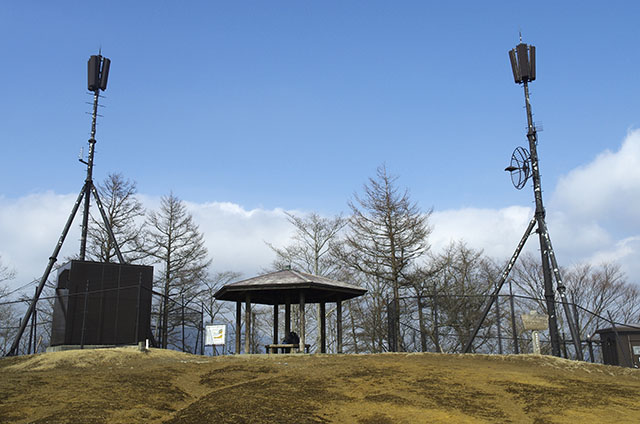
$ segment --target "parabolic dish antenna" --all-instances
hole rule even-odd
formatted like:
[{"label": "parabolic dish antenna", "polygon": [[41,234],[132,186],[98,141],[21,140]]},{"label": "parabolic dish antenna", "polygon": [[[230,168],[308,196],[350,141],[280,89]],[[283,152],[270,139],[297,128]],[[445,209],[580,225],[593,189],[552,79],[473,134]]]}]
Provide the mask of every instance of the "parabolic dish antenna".
[{"label": "parabolic dish antenna", "polygon": [[504,169],[505,171],[509,171],[513,185],[518,189],[522,189],[531,175],[531,160],[529,152],[524,147],[517,147],[512,154],[511,159],[510,166]]}]

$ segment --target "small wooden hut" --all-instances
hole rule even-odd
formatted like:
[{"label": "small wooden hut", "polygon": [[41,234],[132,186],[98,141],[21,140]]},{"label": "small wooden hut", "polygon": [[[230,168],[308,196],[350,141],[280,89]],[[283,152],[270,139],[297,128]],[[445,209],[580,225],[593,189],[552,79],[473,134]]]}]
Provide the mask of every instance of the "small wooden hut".
[{"label": "small wooden hut", "polygon": [[603,357],[603,363],[609,365],[616,365],[626,367],[640,368],[640,325],[617,325],[613,327],[597,329],[596,333],[600,335]]}]

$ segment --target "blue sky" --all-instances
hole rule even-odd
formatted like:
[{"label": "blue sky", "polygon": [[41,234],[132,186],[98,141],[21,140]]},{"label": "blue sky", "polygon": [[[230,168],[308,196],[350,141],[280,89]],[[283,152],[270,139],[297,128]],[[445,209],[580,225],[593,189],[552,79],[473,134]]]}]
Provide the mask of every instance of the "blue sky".
[{"label": "blue sky", "polygon": [[85,61],[101,47],[113,64],[97,136],[96,178],[116,170],[137,181],[141,191],[159,196],[172,190],[187,200],[228,200],[247,206],[302,208],[333,212],[345,209],[345,201],[383,161],[406,184],[424,207],[501,206],[511,203],[516,195],[502,170],[515,146],[525,143],[522,90],[513,83],[506,52],[518,42],[518,31],[538,49],[538,80],[531,86],[534,112],[545,128],[539,139],[544,183],[552,183],[562,172],[584,162],[640,124],[637,84],[638,5],[634,2],[607,4],[600,2],[544,3],[525,9],[508,2],[489,5],[467,2],[431,6],[426,2],[204,2],[116,2],[103,6],[90,2],[7,2],[2,7],[3,71],[2,136],[2,193],[12,197],[40,190],[79,191],[84,173],[76,158],[89,133]]},{"label": "blue sky", "polygon": [[[228,203],[245,211],[317,211],[324,214],[347,212],[347,200],[383,162],[422,208],[438,211],[503,210],[513,206],[531,208],[532,190],[515,191],[504,169],[514,148],[526,144],[522,88],[513,83],[507,52],[517,44],[520,30],[524,41],[537,46],[538,78],[530,87],[535,120],[543,124],[539,148],[545,200],[551,200],[557,188],[572,172],[590,166],[604,151],[618,152],[629,133],[640,126],[640,97],[638,91],[640,2],[382,2],[378,1],[136,2],[4,2],[0,7],[2,69],[0,199],[5,208],[16,207],[24,198],[49,192],[74,198],[82,186],[85,170],[76,158],[89,137],[91,96],[86,92],[86,61],[99,50],[113,61],[98,128],[95,178],[99,181],[112,171],[137,181],[139,192],[152,200],[171,191],[195,205]],[[606,224],[606,212],[585,218],[585,225],[595,221],[609,233],[611,244],[637,235],[636,219]],[[39,241],[50,251],[64,222],[53,222],[55,237]],[[523,228],[505,244],[505,255],[512,251],[529,218],[525,216]],[[0,253],[20,266],[5,237]]]}]

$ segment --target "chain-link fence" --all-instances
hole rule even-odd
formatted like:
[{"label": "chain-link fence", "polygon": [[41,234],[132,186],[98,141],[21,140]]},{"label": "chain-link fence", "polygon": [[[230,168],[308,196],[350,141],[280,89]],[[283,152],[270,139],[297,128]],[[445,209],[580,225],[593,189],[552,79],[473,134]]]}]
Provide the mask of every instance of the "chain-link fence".
[{"label": "chain-link fence", "polygon": [[[387,303],[388,332],[389,351],[462,353],[475,327],[482,317],[484,306],[490,301],[491,295],[457,295],[429,293],[422,296],[400,297],[398,302],[400,310],[396,313],[393,300]],[[491,354],[509,354],[530,353],[534,352],[534,339],[532,329],[526,329],[521,315],[535,315],[547,317],[546,300],[520,295],[498,295],[472,344],[471,352]],[[568,305],[579,330],[579,345],[584,359],[591,362],[602,362],[602,348],[599,338],[594,338],[597,329],[619,325],[609,319],[594,313],[574,303]],[[555,307],[558,326],[558,336],[561,354],[564,358],[575,359],[579,357],[570,334],[563,303],[556,302]],[[538,330],[541,354],[550,354],[552,350],[549,328]],[[400,323],[400,334],[396,334],[396,326],[392,324],[399,317]]]},{"label": "chain-link fence", "polygon": [[[164,296],[139,284],[125,285],[119,287],[102,289],[91,288],[88,283],[85,289],[74,292],[62,293],[58,290],[49,290],[50,294],[39,297],[25,332],[21,337],[17,352],[20,355],[44,352],[52,340],[52,333],[59,330],[63,333],[57,341],[65,339],[65,333],[72,333],[73,343],[68,343],[80,348],[96,345],[93,341],[98,333],[109,333],[114,341],[100,344],[119,345],[135,345],[139,342],[149,340],[149,344],[154,347],[163,347],[192,353],[203,354],[204,346],[203,309],[193,298],[187,300],[183,295],[177,298],[169,296],[163,303]],[[21,327],[23,309],[32,299],[26,299],[0,301],[0,355],[6,356]],[[143,305],[141,300],[145,291],[150,293],[151,304]],[[163,319],[165,305],[167,305],[166,325]],[[103,303],[114,310],[104,311]],[[150,307],[150,314],[140,312]],[[110,320],[109,316],[115,316],[115,320]]]},{"label": "chain-link fence", "polygon": [[153,298],[150,323],[151,333],[151,345],[158,347],[162,347],[180,351],[204,355],[204,313],[203,308],[194,297],[176,296],[166,296],[153,290],[152,294]]},{"label": "chain-link fence", "polygon": [[[462,353],[491,295],[458,295],[427,293],[421,296],[406,296],[398,299],[399,310],[396,314],[393,301],[387,302],[388,351]],[[148,332],[140,333],[124,344],[136,344],[140,341],[149,340],[150,345],[197,354],[205,354],[204,309],[196,296],[166,296],[152,290]],[[498,295],[473,342],[471,351],[475,353],[500,354],[532,353],[534,349],[534,338],[531,330],[526,328],[521,317],[533,313],[546,317],[546,299],[515,295]],[[569,308],[580,332],[578,341],[584,360],[592,362],[603,362],[601,339],[595,336],[597,329],[622,325],[571,302]],[[56,294],[40,297],[25,333],[21,339],[18,354],[42,353],[50,343],[53,312]],[[6,354],[21,324],[17,309],[25,305],[26,299],[0,302],[0,312],[6,312],[0,323],[0,354]],[[138,291],[147,289],[128,285],[123,287],[100,290],[86,290],[67,295],[76,298],[76,316],[86,317],[92,296],[110,296],[120,298],[118,292],[140,297]],[[561,302],[556,302],[558,333],[561,356],[570,359],[578,358]],[[541,354],[550,354],[552,350],[549,329],[538,331]],[[261,332],[266,339],[270,331],[267,327],[253,335],[256,354],[263,342],[260,338]],[[223,313],[220,318],[228,327],[232,346],[235,330],[231,317]],[[81,332],[93,325],[85,319],[77,323]],[[400,321],[400,333],[396,334],[396,327],[393,323],[397,316]],[[137,325],[134,315],[129,324]],[[15,312],[6,314],[11,307]]]}]

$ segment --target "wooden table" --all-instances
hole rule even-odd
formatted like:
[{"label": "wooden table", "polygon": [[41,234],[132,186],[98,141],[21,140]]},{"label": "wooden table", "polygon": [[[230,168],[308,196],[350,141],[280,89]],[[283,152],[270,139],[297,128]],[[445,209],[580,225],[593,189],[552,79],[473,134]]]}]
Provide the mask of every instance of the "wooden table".
[{"label": "wooden table", "polygon": [[[288,353],[292,351],[296,352],[299,351],[299,344],[269,344],[265,345],[266,353]],[[309,354],[310,345],[305,343],[305,352]]]}]

